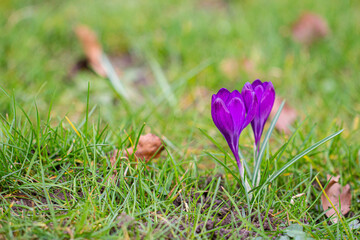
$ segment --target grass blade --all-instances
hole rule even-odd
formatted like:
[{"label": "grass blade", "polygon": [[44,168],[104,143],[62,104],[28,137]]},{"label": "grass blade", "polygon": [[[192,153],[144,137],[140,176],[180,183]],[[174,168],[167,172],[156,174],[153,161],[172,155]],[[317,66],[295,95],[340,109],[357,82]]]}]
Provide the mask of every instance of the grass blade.
[{"label": "grass blade", "polygon": [[237,176],[238,174],[233,172],[224,162],[220,160],[212,154],[208,152],[205,153],[212,158],[218,163],[223,166],[226,170],[227,171],[240,183],[242,183],[242,182],[238,176]]},{"label": "grass blade", "polygon": [[303,151],[297,155],[283,166],[282,168],[270,176],[266,182],[269,183],[273,181],[275,179],[283,172],[289,167],[293,164],[298,160],[310,152],[318,147],[336,136],[340,134],[343,130],[341,130],[321,140],[310,147]]},{"label": "grass blade", "polygon": [[249,180],[252,181],[252,174],[250,169],[246,161],[244,155],[243,157],[241,150],[240,152],[240,148],[238,152],[239,152],[240,159],[243,160],[240,162],[242,162],[246,173]]},{"label": "grass blade", "polygon": [[237,165],[235,161],[232,161],[232,158],[228,155],[227,151],[225,151],[225,149],[220,145],[210,136],[205,132],[206,131],[200,128],[198,129],[215,145],[227,158],[231,159],[231,161],[233,164],[233,165],[237,167]]}]

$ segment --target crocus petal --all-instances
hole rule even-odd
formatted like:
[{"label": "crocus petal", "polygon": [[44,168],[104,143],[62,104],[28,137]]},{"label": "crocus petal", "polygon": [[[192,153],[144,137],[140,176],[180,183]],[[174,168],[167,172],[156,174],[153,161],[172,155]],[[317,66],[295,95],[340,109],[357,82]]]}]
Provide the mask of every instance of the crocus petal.
[{"label": "crocus petal", "polygon": [[251,84],[247,82],[244,86],[241,92],[242,97],[243,97],[246,109],[248,111],[249,108],[253,99],[254,92],[253,88]]},{"label": "crocus petal", "polygon": [[272,83],[270,82],[263,82],[262,86],[263,86],[265,92],[265,89],[269,87],[271,83],[271,87],[272,85]]},{"label": "crocus petal", "polygon": [[[268,84],[263,85],[263,83],[259,80],[257,80],[252,83],[254,84],[246,83],[241,93],[236,90],[230,93],[226,88],[220,89],[218,93],[213,95],[211,109],[213,121],[226,140],[235,158],[241,174],[243,171],[238,152],[239,138],[242,131],[245,127],[251,123],[254,131],[255,139],[257,145],[260,140],[265,118],[258,117],[260,114],[260,103],[265,90],[268,91]],[[263,101],[268,101],[266,96]],[[267,94],[271,95],[271,90]]]},{"label": "crocus petal", "polygon": [[227,107],[231,114],[233,120],[234,126],[234,131],[239,138],[241,132],[243,129],[243,124],[245,117],[246,109],[240,94],[238,91],[238,95],[241,97],[235,97],[231,99],[227,106]]},{"label": "crocus petal", "polygon": [[264,84],[260,81],[262,80],[257,79],[251,84],[254,90],[255,88],[256,87],[260,85],[261,86]]},{"label": "crocus petal", "polygon": [[211,108],[211,112],[213,120],[216,126],[223,135],[228,143],[232,141],[232,137],[234,130],[234,126],[233,122],[232,117],[223,100],[219,98],[216,98],[212,103]]},{"label": "crocus petal", "polygon": [[241,94],[238,90],[234,90],[229,96],[226,102],[225,101],[226,106],[233,98],[241,98]]},{"label": "crocus petal", "polygon": [[222,99],[224,103],[226,103],[231,93],[225,88],[221,88],[216,95],[216,97],[221,99],[221,101]]},{"label": "crocus petal", "polygon": [[259,117],[261,120],[262,125],[265,125],[265,123],[269,116],[273,106],[275,99],[275,93],[274,88],[273,88],[271,83],[270,83],[265,90],[262,96],[261,102],[260,105]]},{"label": "crocus petal", "polygon": [[246,83],[243,88],[241,94],[243,98],[245,105],[247,113],[245,120],[243,124],[243,128],[245,128],[254,118],[257,112],[258,108],[258,100],[254,91],[251,84],[250,83]]},{"label": "crocus petal", "polygon": [[251,123],[253,129],[255,140],[255,144],[259,149],[259,145],[261,138],[262,133],[266,122],[272,109],[274,103],[275,97],[275,91],[273,86],[271,82],[265,82],[263,83],[259,80],[255,80],[252,84],[252,86],[257,97],[259,101],[259,104],[257,109],[256,114],[252,122]]},{"label": "crocus petal", "polygon": [[243,128],[244,128],[252,122],[256,116],[259,106],[259,102],[255,93],[253,92],[247,96],[247,100],[246,100],[248,105],[247,112],[247,114],[245,120],[243,124]]},{"label": "crocus petal", "polygon": [[261,85],[257,85],[259,86],[254,87],[254,91],[256,95],[258,100],[259,100],[259,102],[261,101],[264,90],[263,86]]},{"label": "crocus petal", "polygon": [[258,147],[260,142],[263,129],[264,126],[262,124],[261,119],[257,118],[257,115],[251,123],[252,128],[254,133],[255,143],[256,147],[257,145]]}]

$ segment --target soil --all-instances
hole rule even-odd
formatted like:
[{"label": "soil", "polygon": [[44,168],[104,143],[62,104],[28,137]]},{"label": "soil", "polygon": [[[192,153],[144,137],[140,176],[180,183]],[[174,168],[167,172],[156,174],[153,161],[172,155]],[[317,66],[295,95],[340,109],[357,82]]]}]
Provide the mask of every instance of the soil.
[{"label": "soil", "polygon": [[[197,205],[201,207],[201,213],[211,210],[212,213],[208,221],[199,223],[196,229],[196,233],[201,233],[205,226],[205,230],[209,231],[220,227],[221,226],[228,226],[228,228],[221,228],[220,230],[216,230],[206,235],[210,239],[227,239],[237,235],[237,239],[247,239],[256,236],[256,232],[249,229],[244,229],[242,219],[238,214],[244,212],[247,216],[249,213],[247,204],[238,205],[239,213],[230,200],[226,201],[218,199],[215,199],[213,204],[212,209],[208,209],[211,207],[212,196],[208,197],[206,192],[200,196],[200,193],[195,193],[187,199],[182,199],[182,197],[177,197],[173,203],[177,207],[184,208],[184,205],[188,205],[195,200]],[[251,218],[251,222],[255,228],[260,229],[261,225],[265,231],[275,231],[282,222],[280,219],[274,218],[272,214],[273,210],[270,210],[266,217],[265,213],[261,213],[261,216],[253,215]],[[192,223],[188,223],[188,225],[192,226]],[[233,230],[236,225],[236,231]],[[181,227],[185,229],[185,226]]]},{"label": "soil", "polygon": [[[179,195],[173,202],[174,206],[180,211],[187,211],[188,206],[196,201],[196,205],[201,208],[200,212],[205,213],[210,209],[212,214],[209,217],[207,221],[199,221],[194,232],[200,236],[198,237],[209,239],[239,239],[248,239],[256,236],[256,232],[241,225],[244,225],[234,205],[229,201],[225,201],[222,199],[215,199],[211,210],[212,196],[208,196],[208,191],[201,192],[194,192],[185,197]],[[194,225],[194,219],[185,214],[180,217],[176,215],[165,215],[165,210],[152,213],[150,215],[156,226],[154,232],[160,232],[164,235],[164,239],[170,239],[175,238],[184,239],[188,239],[190,232],[184,232],[185,229],[193,229]],[[262,213],[258,216],[257,214],[251,217],[251,222],[254,228],[259,229],[263,228],[266,231],[275,231],[285,228],[285,222],[273,216],[273,212],[271,209],[268,214]],[[112,233],[125,227],[131,232],[138,230],[145,231],[148,223],[139,221],[137,223],[134,218],[123,213],[117,218],[117,229],[113,228]],[[213,177],[200,179],[200,186],[204,188],[212,181]],[[246,204],[236,206],[241,214],[242,211],[248,216],[248,208]],[[279,236],[274,234],[273,239]],[[219,192],[222,191],[220,186]],[[201,233],[207,232],[205,235]],[[216,175],[215,178],[220,177]],[[172,226],[170,230],[169,225]]]},{"label": "soil", "polygon": [[[33,208],[36,206],[35,202],[27,198],[27,196],[21,193],[15,193],[17,194],[12,194],[10,198],[10,196],[2,196],[2,198],[5,198],[9,203],[13,203],[12,208],[15,212],[21,212],[22,210],[26,210],[29,208]],[[45,204],[46,204],[46,198],[45,201],[40,201]]]},{"label": "soil", "polygon": [[[4,199],[10,203],[12,203],[12,210],[16,213],[29,210],[40,205],[41,205],[43,210],[48,210],[47,205],[48,203],[45,197],[35,192],[26,192],[16,191],[12,193],[5,195],[0,195],[0,199]],[[54,205],[54,208],[57,208],[58,200],[65,201],[74,201],[78,200],[78,197],[83,197],[84,194],[80,191],[75,194],[65,189],[61,188],[52,187],[49,192],[50,199]],[[64,176],[58,181],[61,182],[65,181]]]},{"label": "soil", "polygon": [[[192,233],[194,226],[195,219],[189,214],[180,214],[180,212],[186,212],[189,207],[195,204],[200,208],[200,212],[205,214],[210,210],[211,213],[207,221],[199,219],[195,227],[194,233],[199,235],[200,238],[215,239],[248,239],[256,236],[256,232],[249,228],[245,228],[240,216],[238,212],[248,214],[248,208],[246,204],[240,204],[236,207],[228,200],[220,199],[222,191],[222,182],[220,182],[219,194],[219,198],[215,199],[211,207],[212,197],[206,190],[200,192],[191,192],[186,196],[180,194],[173,202],[174,207],[176,208],[175,213],[165,214],[166,210],[150,213],[150,216],[153,220],[155,227],[154,233],[158,232],[164,236],[164,239],[178,238],[183,239],[187,239]],[[21,212],[26,211],[39,205],[46,206],[48,201],[43,197],[34,193],[32,199],[38,199],[34,201],[29,199],[27,195],[21,192],[17,192],[8,196],[3,196],[9,203],[13,203],[12,210],[17,214]],[[268,214],[264,213],[252,215],[250,219],[253,226],[257,229],[261,229],[261,225],[265,231],[276,231],[284,228],[285,222],[275,217],[271,209]],[[141,220],[136,220],[132,217],[125,214],[121,213],[116,220],[116,226],[109,232],[113,234],[126,228],[130,234],[136,232],[145,232],[149,221]],[[73,193],[61,188],[55,188],[48,194],[56,209],[57,199],[64,201],[69,201],[76,200],[78,196]],[[199,180],[199,187],[202,189],[208,189],[207,187],[214,178],[218,179],[219,175],[213,177],[203,178]],[[78,193],[81,198],[83,193]]]}]

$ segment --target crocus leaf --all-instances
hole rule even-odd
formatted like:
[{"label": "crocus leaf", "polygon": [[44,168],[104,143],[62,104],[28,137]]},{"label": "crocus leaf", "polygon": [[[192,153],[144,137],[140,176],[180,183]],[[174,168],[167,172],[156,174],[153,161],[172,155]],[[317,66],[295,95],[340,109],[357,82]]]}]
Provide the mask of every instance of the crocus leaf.
[{"label": "crocus leaf", "polygon": [[213,158],[216,162],[223,166],[226,170],[227,171],[237,180],[240,185],[244,187],[244,189],[247,201],[250,203],[251,197],[253,195],[249,195],[249,194],[251,187],[246,178],[240,177],[239,179],[238,174],[234,173],[224,162],[220,160],[215,156],[212,154],[208,152],[206,152],[206,154]]},{"label": "crocus leaf", "polygon": [[238,178],[238,174],[234,173],[224,162],[218,159],[217,158],[217,157],[212,154],[208,152],[205,153],[212,158],[218,163],[223,166],[226,170],[227,171],[240,183],[241,183],[241,181],[239,177]]},{"label": "crocus leaf", "polygon": [[326,142],[330,140],[341,133],[344,130],[339,130],[341,131],[338,131],[333,134],[332,134],[316,143],[303,151],[297,155],[289,161],[279,170],[273,174],[267,179],[267,183],[269,183],[273,181],[275,179],[289,167],[297,161],[303,157],[310,152]]},{"label": "crocus leaf", "polygon": [[251,182],[252,180],[252,174],[245,158],[242,154],[242,153],[239,148],[239,155],[241,160],[242,158],[242,162],[244,165],[245,171],[247,175]]},{"label": "crocus leaf", "polygon": [[282,109],[285,103],[284,101],[280,106],[270,125],[270,126],[266,134],[263,142],[259,152],[257,156],[254,170],[252,182],[252,185],[254,186],[258,185],[255,183],[260,181],[257,179],[259,174],[261,164],[263,155],[265,151],[266,144],[268,143],[270,136],[280,115]]},{"label": "crocus leaf", "polygon": [[223,147],[222,149],[222,146],[215,141],[206,131],[200,128],[199,129],[213,144],[229,159],[231,159],[231,164],[232,162],[234,166],[237,166],[235,161],[232,161],[232,159],[228,153]]}]

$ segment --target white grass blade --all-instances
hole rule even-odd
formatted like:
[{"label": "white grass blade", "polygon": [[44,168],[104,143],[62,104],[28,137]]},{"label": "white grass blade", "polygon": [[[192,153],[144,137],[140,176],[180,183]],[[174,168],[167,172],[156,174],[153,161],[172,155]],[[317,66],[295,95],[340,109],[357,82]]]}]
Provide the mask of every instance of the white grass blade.
[{"label": "white grass blade", "polygon": [[252,175],[250,169],[244,156],[243,156],[241,151],[240,150],[239,148],[239,155],[244,167],[246,174],[250,181],[252,181]]},{"label": "white grass blade", "polygon": [[129,95],[122,82],[119,78],[115,70],[107,56],[104,53],[101,58],[101,64],[105,71],[107,76],[116,92],[122,97],[127,100],[129,100]]},{"label": "white grass blade", "polygon": [[155,76],[155,78],[160,86],[165,97],[171,106],[175,107],[177,105],[177,101],[175,96],[172,90],[164,73],[159,64],[156,60],[152,59],[150,61],[150,65]]}]

